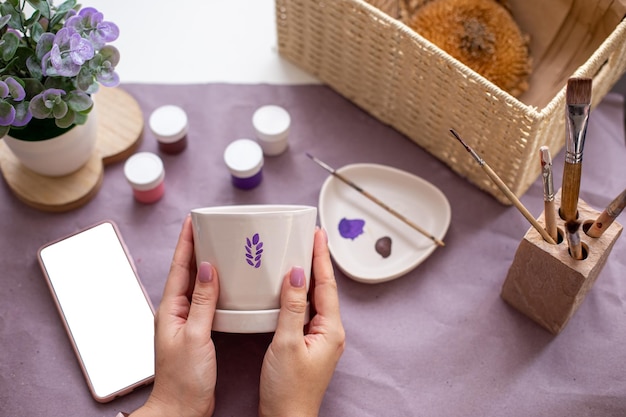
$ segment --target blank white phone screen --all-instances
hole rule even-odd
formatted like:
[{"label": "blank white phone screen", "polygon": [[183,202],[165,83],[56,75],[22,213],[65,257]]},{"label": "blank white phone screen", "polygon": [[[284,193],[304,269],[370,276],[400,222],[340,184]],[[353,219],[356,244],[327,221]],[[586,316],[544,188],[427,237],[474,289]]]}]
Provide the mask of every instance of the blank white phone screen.
[{"label": "blank white phone screen", "polygon": [[51,289],[59,307],[87,378],[93,395],[98,401],[110,401],[116,394],[142,382],[148,382],[154,374],[154,313],[113,225],[109,222],[105,222],[42,248],[39,254],[44,272],[49,278]]}]

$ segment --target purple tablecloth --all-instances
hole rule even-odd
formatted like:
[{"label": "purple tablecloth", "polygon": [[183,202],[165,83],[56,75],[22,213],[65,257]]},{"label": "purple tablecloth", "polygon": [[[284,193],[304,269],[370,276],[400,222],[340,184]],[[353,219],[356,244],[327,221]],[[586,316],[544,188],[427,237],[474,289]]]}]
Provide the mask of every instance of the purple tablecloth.
[{"label": "purple tablecloth", "polygon": [[[337,271],[342,314],[347,334],[347,346],[323,403],[321,415],[330,417],[455,416],[626,416],[626,237],[619,238],[596,284],[563,332],[555,337],[501,301],[500,290],[519,243],[530,225],[513,206],[504,206],[457,175],[405,137],[376,120],[327,87],[211,84],[177,86],[125,85],[147,115],[161,104],[178,104],[186,109],[190,118],[189,148],[178,156],[162,155],[166,171],[166,195],[153,206],[134,202],[120,163],[107,167],[101,191],[84,207],[64,214],[50,214],[27,207],[16,198],[4,181],[0,186],[1,273],[0,302],[0,416],[113,416],[119,411],[132,411],[144,402],[151,388],[143,388],[103,406],[91,398],[35,257],[40,245],[103,219],[111,219],[118,223],[152,301],[158,306],[182,220],[192,207],[237,203],[280,203],[317,204],[319,191],[327,174],[304,155],[308,151],[335,167],[358,162],[379,163],[406,170],[433,183],[447,195],[452,208],[452,223],[445,239],[447,246],[436,250],[431,257],[403,278],[377,285],[358,284]],[[599,210],[626,187],[626,156],[622,96],[610,94],[592,114],[586,143],[581,198]],[[222,156],[225,146],[234,139],[254,136],[250,118],[257,107],[271,103],[282,105],[290,111],[293,123],[288,153],[266,159],[263,184],[251,191],[233,189]],[[260,364],[271,335],[233,335],[214,334],[218,357],[217,416],[256,416]],[[538,179],[521,200],[537,216],[543,210],[541,185]],[[564,152],[554,155],[555,184],[560,188]],[[147,129],[140,150],[158,152],[156,142]],[[446,131],[440,140],[452,140]]]}]

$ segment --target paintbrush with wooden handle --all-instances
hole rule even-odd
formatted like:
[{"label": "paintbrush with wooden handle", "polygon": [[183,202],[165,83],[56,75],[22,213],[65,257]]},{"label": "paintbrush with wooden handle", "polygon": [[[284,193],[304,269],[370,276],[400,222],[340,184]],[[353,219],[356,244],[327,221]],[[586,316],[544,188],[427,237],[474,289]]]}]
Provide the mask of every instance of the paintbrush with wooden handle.
[{"label": "paintbrush with wooden handle", "polygon": [[439,246],[445,246],[445,244],[442,240],[437,238],[433,235],[398,212],[379,199],[368,192],[361,187],[339,173],[332,167],[310,154],[306,153],[307,156],[320,166],[330,173],[330,174],[355,190],[409,226],[419,232]]},{"label": "paintbrush with wooden handle", "polygon": [[581,224],[578,220],[573,220],[571,221],[567,221],[565,225],[566,229],[566,233],[569,251],[571,257],[577,260],[582,260],[584,256],[580,236],[578,232]]},{"label": "paintbrush with wooden handle", "polygon": [[450,131],[455,138],[459,141],[478,163],[488,176],[508,198],[511,202],[531,224],[543,238],[547,242],[551,244],[556,244],[556,242],[533,216],[502,180],[484,160],[468,145],[461,138],[452,128]]},{"label": "paintbrush with wooden handle", "polygon": [[566,96],[566,151],[562,181],[560,215],[566,221],[576,220],[577,216],[578,201],[581,182],[581,175],[584,146],[591,104],[592,82],[591,78],[570,78],[567,83]]},{"label": "paintbrush with wooden handle", "polygon": [[542,169],[542,177],[544,189],[544,210],[545,228],[549,235],[556,241],[558,241],[558,232],[556,220],[556,211],[552,169],[552,161],[550,152],[548,146],[542,146],[540,149],[540,161]]},{"label": "paintbrush with wooden handle", "polygon": [[599,238],[608,228],[621,213],[626,206],[626,189],[621,194],[614,199],[603,211],[589,228],[586,232],[587,235],[594,238]]}]

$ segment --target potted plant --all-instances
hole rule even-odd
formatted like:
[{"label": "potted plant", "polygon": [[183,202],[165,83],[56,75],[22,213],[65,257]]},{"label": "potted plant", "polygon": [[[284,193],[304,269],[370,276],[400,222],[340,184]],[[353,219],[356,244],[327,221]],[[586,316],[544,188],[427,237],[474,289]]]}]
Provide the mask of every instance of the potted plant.
[{"label": "potted plant", "polygon": [[[76,170],[89,160],[97,137],[93,97],[100,85],[113,87],[119,84],[119,78],[115,71],[120,55],[118,50],[108,43],[118,38],[119,30],[115,24],[104,20],[102,13],[91,7],[81,8],[75,0],[67,0],[56,7],[51,0],[6,0],[0,2],[0,136],[20,161],[29,168],[41,174],[54,176],[67,174]],[[59,151],[60,155],[53,155],[53,151]]]}]

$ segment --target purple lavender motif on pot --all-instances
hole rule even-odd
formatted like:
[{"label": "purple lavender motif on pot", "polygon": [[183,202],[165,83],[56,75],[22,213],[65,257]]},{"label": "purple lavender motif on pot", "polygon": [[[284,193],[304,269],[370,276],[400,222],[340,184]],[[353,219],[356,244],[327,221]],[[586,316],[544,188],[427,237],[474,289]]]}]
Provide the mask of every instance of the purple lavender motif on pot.
[{"label": "purple lavender motif on pot", "polygon": [[263,251],[263,242],[260,241],[259,233],[255,233],[250,240],[250,238],[246,238],[246,244],[245,248],[247,253],[245,254],[247,263],[255,268],[259,268],[261,265],[261,258]]}]

